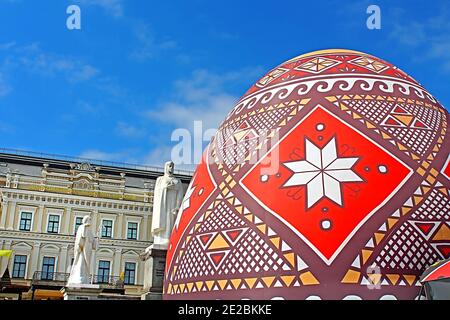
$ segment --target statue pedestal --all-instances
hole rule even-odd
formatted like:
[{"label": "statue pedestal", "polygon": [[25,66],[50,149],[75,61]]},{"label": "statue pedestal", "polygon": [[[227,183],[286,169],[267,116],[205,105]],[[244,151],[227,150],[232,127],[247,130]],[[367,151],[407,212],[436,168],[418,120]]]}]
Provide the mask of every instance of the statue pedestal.
[{"label": "statue pedestal", "polygon": [[143,291],[146,292],[141,295],[141,300],[162,300],[162,296],[165,266],[167,250],[166,246],[162,246],[155,244],[157,245],[151,245],[148,257],[145,261],[144,282]]},{"label": "statue pedestal", "polygon": [[64,287],[60,290],[64,296],[64,300],[139,300],[139,296],[127,296],[123,293],[119,293],[105,292],[104,288],[97,284],[81,284],[77,285],[72,285]]},{"label": "statue pedestal", "polygon": [[98,297],[102,290],[99,285],[93,284],[79,284],[77,285],[72,285],[64,287],[60,290],[64,296],[64,300],[99,300]]}]

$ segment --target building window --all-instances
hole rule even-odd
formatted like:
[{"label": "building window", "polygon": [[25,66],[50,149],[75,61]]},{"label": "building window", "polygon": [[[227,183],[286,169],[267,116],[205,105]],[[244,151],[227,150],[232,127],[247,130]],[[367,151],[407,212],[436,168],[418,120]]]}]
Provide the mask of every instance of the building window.
[{"label": "building window", "polygon": [[54,276],[55,264],[55,257],[44,257],[43,260],[42,272],[41,276],[41,280],[53,280]]},{"label": "building window", "polygon": [[124,280],[124,284],[132,285],[136,284],[135,283],[136,263],[128,262],[126,262],[125,265]]},{"label": "building window", "polygon": [[113,221],[111,220],[103,220],[102,223],[102,237],[105,238],[111,238],[112,236],[112,227]]},{"label": "building window", "polygon": [[20,221],[19,230],[24,231],[29,231],[31,230],[32,214],[31,212],[22,212]]},{"label": "building window", "polygon": [[107,283],[109,282],[110,266],[110,262],[108,261],[101,260],[99,261],[98,270],[98,277],[97,282],[100,283]]},{"label": "building window", "polygon": [[75,220],[75,234],[76,234],[78,229],[81,224],[82,226],[82,223],[83,217],[76,217]]},{"label": "building window", "polygon": [[25,278],[25,272],[26,266],[27,256],[23,255],[15,255],[14,260],[12,277],[15,278]]},{"label": "building window", "polygon": [[137,240],[138,224],[139,223],[132,222],[128,222],[127,235],[127,239],[133,240]]},{"label": "building window", "polygon": [[57,233],[59,232],[59,228],[60,216],[58,215],[49,215],[47,230],[48,233]]}]

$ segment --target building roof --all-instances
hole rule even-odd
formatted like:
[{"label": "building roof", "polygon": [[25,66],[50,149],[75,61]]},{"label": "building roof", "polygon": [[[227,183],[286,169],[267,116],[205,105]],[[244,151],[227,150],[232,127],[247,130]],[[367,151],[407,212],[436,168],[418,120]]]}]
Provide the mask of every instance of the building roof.
[{"label": "building roof", "polygon": [[[115,162],[49,154],[32,152],[12,149],[0,148],[0,176],[4,176],[8,173],[14,173],[34,177],[40,177],[42,174],[42,169],[46,167],[50,170],[70,170],[74,168],[86,171],[94,171],[104,176],[117,176],[124,175],[125,179],[125,184],[127,187],[144,188],[145,183],[155,179],[164,173],[164,168],[160,167]],[[174,175],[185,183],[189,183],[193,173],[192,171],[175,169]]]}]

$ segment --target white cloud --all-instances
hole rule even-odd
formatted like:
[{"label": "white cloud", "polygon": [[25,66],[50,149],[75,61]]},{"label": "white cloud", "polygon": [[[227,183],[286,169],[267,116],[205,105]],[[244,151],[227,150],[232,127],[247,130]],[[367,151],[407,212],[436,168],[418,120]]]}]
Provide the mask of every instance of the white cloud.
[{"label": "white cloud", "polygon": [[217,39],[222,40],[235,40],[239,39],[239,35],[235,33],[224,31],[219,31],[214,29],[210,31],[211,35],[211,36]]},{"label": "white cloud", "polygon": [[[150,110],[146,111],[146,116],[153,121],[165,122],[173,128],[189,130],[190,134],[184,133],[182,139],[178,134],[182,134],[180,130],[176,133],[174,139],[181,139],[173,142],[171,147],[159,148],[151,152],[147,159],[153,160],[170,159],[172,147],[176,147],[173,161],[187,163],[179,168],[192,170],[200,160],[202,150],[220,123],[234,106],[238,99],[237,95],[231,93],[233,88],[237,84],[251,84],[262,75],[262,68],[256,68],[247,68],[237,71],[218,74],[205,70],[194,71],[190,78],[178,80],[174,83],[173,96],[165,102]],[[194,132],[194,121],[201,121],[201,129],[197,125]],[[168,142],[169,136],[163,138]],[[182,145],[182,154],[179,158]]]},{"label": "white cloud", "polygon": [[122,17],[124,13],[124,9],[123,2],[122,0],[78,0],[81,5],[84,5],[97,6],[101,8],[107,12],[109,14],[116,18],[118,18]]},{"label": "white cloud", "polygon": [[[171,154],[172,148],[169,146],[160,146],[154,148],[138,162],[144,165],[152,166],[163,167],[166,162],[171,160]],[[183,170],[194,171],[197,165],[198,164],[187,165],[189,164],[175,164],[175,170]]]},{"label": "white cloud", "polygon": [[162,121],[172,123],[178,127],[190,129],[194,121],[202,121],[203,129],[217,128],[220,122],[231,109],[237,100],[236,96],[221,93],[217,93],[206,97],[202,100],[192,101],[185,103],[179,103],[173,102],[165,103],[159,111],[149,111],[148,115]]},{"label": "white cloud", "polygon": [[217,128],[220,123],[238,100],[238,96],[232,93],[226,88],[239,83],[245,83],[252,84],[262,73],[262,69],[259,67],[255,68],[246,68],[242,70],[220,74],[212,73],[206,70],[195,70],[190,78],[176,81],[174,85],[174,96],[167,102],[161,104],[154,109],[147,111],[147,116],[151,118],[166,122],[181,128],[191,129],[194,121],[202,121],[203,129]]},{"label": "white cloud", "polygon": [[161,147],[156,147],[143,157],[142,162],[143,164],[153,166],[162,166],[165,162],[170,160],[171,151],[171,147],[169,146],[159,146]]},{"label": "white cloud", "polygon": [[13,42],[9,42],[0,44],[0,51],[4,50],[8,50],[12,48],[16,45],[16,42],[12,41]]},{"label": "white cloud", "polygon": [[[105,161],[125,163],[130,165],[145,166],[163,168],[166,161],[170,161],[171,157],[171,146],[156,146],[151,151],[143,155],[136,154],[138,150],[122,150],[115,152],[108,152],[95,149],[89,149],[82,152],[78,157],[88,160]],[[195,170],[196,165],[176,165],[175,170],[186,170],[191,171]],[[2,129],[0,122],[0,133]]]},{"label": "white cloud", "polygon": [[109,161],[117,161],[124,158],[124,154],[120,152],[115,153],[113,152],[106,152],[95,149],[89,149],[84,151],[78,156],[81,158],[94,160]]},{"label": "white cloud", "polygon": [[4,77],[0,72],[0,97],[8,95],[12,90],[12,87],[8,84],[4,78]]},{"label": "white cloud", "polygon": [[85,65],[81,65],[72,72],[72,76],[71,80],[76,82],[85,81],[90,79],[93,78],[99,74],[99,70],[90,65],[86,64]]},{"label": "white cloud", "polygon": [[426,34],[425,25],[417,22],[412,22],[409,24],[394,24],[390,36],[395,38],[405,45],[414,46],[425,41],[427,37]]},{"label": "white cloud", "polygon": [[0,2],[5,3],[12,3],[10,4],[15,3],[19,3],[23,1],[21,0],[1,0]]},{"label": "white cloud", "polygon": [[171,49],[176,48],[177,44],[174,40],[168,39],[160,40],[156,38],[153,32],[147,24],[142,23],[138,23],[134,28],[133,32],[135,36],[138,41],[138,47],[130,53],[130,57],[134,60],[140,62],[144,62],[148,60],[153,58],[158,55],[163,51]]},{"label": "white cloud", "polygon": [[96,88],[106,94],[108,101],[111,101],[122,104],[126,106],[129,102],[132,97],[131,97],[129,92],[126,88],[119,84],[118,80],[114,77],[105,76],[97,79],[94,85]]},{"label": "white cloud", "polygon": [[98,69],[78,58],[44,51],[40,47],[39,43],[34,43],[24,46],[18,46],[13,43],[3,45],[3,49],[8,51],[7,52],[4,64],[5,68],[13,68],[22,67],[24,70],[38,74],[42,76],[56,76],[61,75],[66,78],[70,83],[76,83],[91,80],[101,73]]},{"label": "white cloud", "polygon": [[435,16],[421,21],[406,21],[401,17],[405,16],[403,10],[399,9],[395,11],[397,17],[391,17],[396,21],[390,34],[390,37],[396,40],[409,49],[414,57],[416,61],[426,61],[433,60],[438,62],[438,65],[442,66],[444,71],[450,72],[450,14],[449,10],[444,10],[440,12]]},{"label": "white cloud", "polygon": [[82,100],[78,100],[76,104],[77,109],[79,109],[83,114],[84,115],[88,114],[90,116],[98,116],[102,114],[105,110],[104,106],[101,104],[94,104],[90,102]]},{"label": "white cloud", "polygon": [[122,121],[117,123],[116,128],[116,132],[121,136],[129,138],[136,138],[141,137],[143,136],[145,132],[144,130]]}]

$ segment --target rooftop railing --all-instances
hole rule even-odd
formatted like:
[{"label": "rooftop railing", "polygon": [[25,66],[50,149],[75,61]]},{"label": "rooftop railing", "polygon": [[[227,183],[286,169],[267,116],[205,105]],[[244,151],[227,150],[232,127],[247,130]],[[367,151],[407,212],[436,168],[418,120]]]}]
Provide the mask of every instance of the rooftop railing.
[{"label": "rooftop railing", "polygon": [[[22,156],[38,158],[71,162],[86,163],[93,165],[108,167],[113,167],[127,169],[156,172],[164,173],[164,168],[162,167],[145,165],[133,164],[123,162],[119,162],[102,160],[88,158],[68,156],[54,154],[35,152],[15,149],[5,148],[0,148],[0,154],[4,154]],[[192,176],[195,171],[189,170],[175,169],[174,173],[179,175]]]}]

